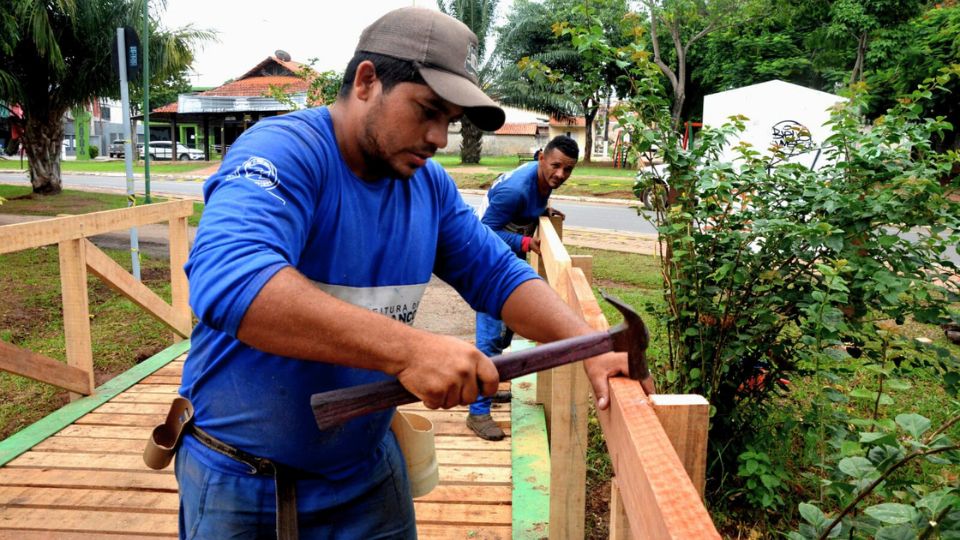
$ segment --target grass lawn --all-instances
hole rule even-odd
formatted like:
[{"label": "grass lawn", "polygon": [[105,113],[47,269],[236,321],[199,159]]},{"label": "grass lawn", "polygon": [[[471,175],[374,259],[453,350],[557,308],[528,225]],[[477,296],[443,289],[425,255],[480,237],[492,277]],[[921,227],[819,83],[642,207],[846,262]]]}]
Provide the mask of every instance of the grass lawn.
[{"label": "grass lawn", "polygon": [[[123,160],[106,161],[102,160],[78,161],[70,160],[61,162],[61,171],[66,172],[74,172],[78,173],[89,172],[125,173],[125,164]],[[192,162],[151,161],[151,174],[161,175],[166,174],[186,173],[204,169],[220,162],[190,161]],[[10,159],[4,160],[0,159],[0,170],[21,170],[20,159]],[[143,161],[136,161],[133,166],[135,174],[144,174]],[[24,159],[24,170],[27,166],[27,161]]]},{"label": "grass lawn", "polygon": [[[31,196],[31,187],[0,184],[0,198],[6,199],[0,206],[0,213],[37,216],[54,216],[62,214],[80,214],[127,207],[127,198],[123,195],[66,189],[56,196]],[[194,226],[198,225],[203,209],[203,203],[194,202],[194,213],[188,220],[189,225]],[[154,202],[162,202],[169,200],[161,197],[153,197]],[[145,204],[143,197],[137,197],[137,205]]]}]

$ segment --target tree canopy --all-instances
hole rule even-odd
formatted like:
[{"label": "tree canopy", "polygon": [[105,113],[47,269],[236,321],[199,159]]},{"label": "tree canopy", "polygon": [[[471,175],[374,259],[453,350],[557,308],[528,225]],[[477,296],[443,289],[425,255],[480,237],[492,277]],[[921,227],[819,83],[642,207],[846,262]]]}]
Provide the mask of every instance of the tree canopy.
[{"label": "tree canopy", "polygon": [[[111,45],[116,41],[116,27],[128,26],[142,30],[143,0],[0,0],[0,101],[21,106],[24,114],[24,148],[30,160],[30,178],[35,193],[54,194],[61,190],[60,167],[60,148],[63,137],[63,117],[70,108],[83,105],[98,97],[118,97],[119,84],[110,60]],[[180,74],[193,60],[193,51],[201,43],[214,37],[211,32],[188,27],[175,30],[163,30],[154,17],[150,24],[150,48],[152,77],[162,81]]]}]

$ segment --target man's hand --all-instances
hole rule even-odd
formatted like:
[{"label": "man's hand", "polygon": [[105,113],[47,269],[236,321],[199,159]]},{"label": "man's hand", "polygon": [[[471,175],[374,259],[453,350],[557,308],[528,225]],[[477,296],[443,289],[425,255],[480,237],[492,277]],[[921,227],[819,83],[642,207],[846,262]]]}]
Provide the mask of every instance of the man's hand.
[{"label": "man's hand", "polygon": [[[593,388],[597,408],[604,411],[609,405],[609,378],[622,375],[627,376],[629,372],[627,357],[627,353],[607,353],[584,361],[584,367]],[[651,375],[640,381],[643,390],[649,395],[656,393],[655,385]]]},{"label": "man's hand", "polygon": [[558,216],[561,220],[565,220],[565,214],[558,210],[551,207],[546,208],[545,216],[550,217]]},{"label": "man's hand", "polygon": [[480,393],[490,396],[496,393],[499,382],[499,375],[492,361],[470,344],[452,337],[433,335],[417,344],[416,349],[406,364],[396,375],[400,383],[408,390],[422,400],[429,409],[446,408],[473,403]]},{"label": "man's hand", "polygon": [[540,247],[540,239],[537,237],[531,237],[529,245],[529,251],[533,252],[539,255],[541,254]]}]

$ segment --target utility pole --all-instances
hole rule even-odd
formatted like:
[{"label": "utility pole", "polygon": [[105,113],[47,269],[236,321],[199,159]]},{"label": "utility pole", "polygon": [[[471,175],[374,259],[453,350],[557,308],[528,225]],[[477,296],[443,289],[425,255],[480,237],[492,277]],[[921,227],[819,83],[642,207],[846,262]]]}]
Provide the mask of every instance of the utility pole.
[{"label": "utility pole", "polygon": [[[120,82],[123,124],[125,133],[131,133],[128,81],[127,74],[127,68],[131,52],[127,49],[125,37],[125,28],[117,28],[117,54]],[[133,173],[133,152],[135,147],[128,136],[124,144],[127,195],[127,207],[135,206],[135,199]],[[132,274],[136,280],[140,282],[140,267],[138,237],[138,229],[134,226],[130,231],[130,246],[132,261]]]},{"label": "utility pole", "polygon": [[[150,84],[149,43],[150,38],[149,17],[149,0],[145,0],[144,5],[142,41],[143,53],[143,72],[142,76],[143,88],[144,138],[144,171],[145,193],[145,203],[149,204],[153,201],[151,200],[150,179],[150,111],[149,88]],[[175,148],[172,152],[176,152]]]}]

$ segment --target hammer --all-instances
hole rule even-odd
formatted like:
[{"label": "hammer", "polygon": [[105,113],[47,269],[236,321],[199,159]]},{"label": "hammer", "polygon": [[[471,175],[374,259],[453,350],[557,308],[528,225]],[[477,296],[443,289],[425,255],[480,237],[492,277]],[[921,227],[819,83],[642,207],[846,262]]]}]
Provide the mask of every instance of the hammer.
[{"label": "hammer", "polygon": [[[602,297],[622,313],[624,322],[604,332],[597,332],[551,342],[531,349],[503,354],[492,358],[502,382],[528,374],[578,361],[609,352],[624,352],[628,353],[629,377],[635,380],[645,379],[649,374],[645,353],[649,340],[648,332],[639,314],[630,306],[616,298],[601,291]],[[389,380],[313,394],[310,401],[318,427],[322,430],[326,430],[356,417],[401,405],[417,402],[419,399],[396,380]]]}]

